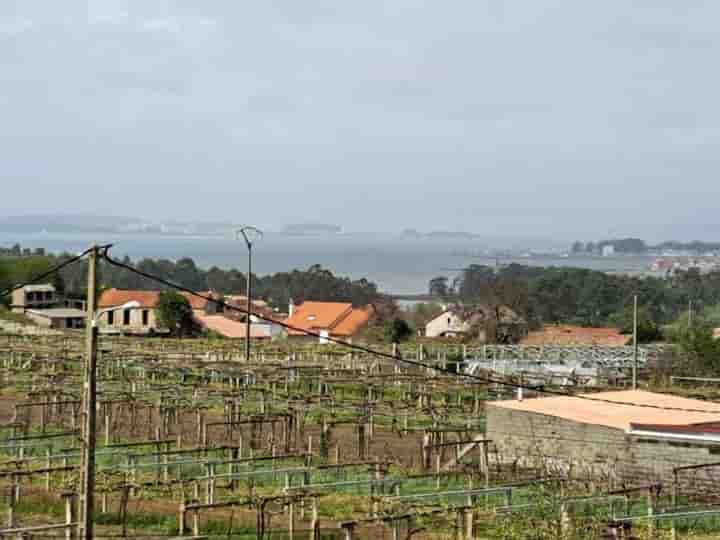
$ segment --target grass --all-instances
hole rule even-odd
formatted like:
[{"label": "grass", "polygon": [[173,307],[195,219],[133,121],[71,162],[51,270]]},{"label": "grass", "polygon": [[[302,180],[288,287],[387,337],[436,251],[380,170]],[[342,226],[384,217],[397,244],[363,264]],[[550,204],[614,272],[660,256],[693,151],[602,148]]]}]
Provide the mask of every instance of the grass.
[{"label": "grass", "polygon": [[35,324],[32,320],[25,315],[20,313],[16,313],[9,310],[6,307],[0,306],[0,321],[4,321],[12,323],[34,326]]}]

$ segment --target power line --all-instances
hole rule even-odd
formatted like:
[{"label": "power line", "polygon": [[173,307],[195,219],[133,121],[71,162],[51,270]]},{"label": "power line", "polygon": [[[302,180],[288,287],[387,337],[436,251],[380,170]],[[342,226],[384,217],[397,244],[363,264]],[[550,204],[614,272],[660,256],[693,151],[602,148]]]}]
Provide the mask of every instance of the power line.
[{"label": "power line", "polygon": [[299,332],[311,337],[315,337],[350,349],[394,361],[398,361],[414,366],[433,370],[457,377],[463,377],[487,384],[493,384],[515,388],[535,391],[553,396],[568,397],[607,404],[647,408],[651,409],[684,412],[720,414],[720,409],[714,410],[673,407],[649,404],[634,403],[582,395],[574,395],[559,391],[549,390],[542,387],[535,387],[509,381],[467,373],[459,373],[443,367],[430,365],[416,360],[412,360],[359,345],[345,342],[345,341],[291,325],[251,311],[221,301],[165,279],[116,260],[110,257],[105,250],[102,256],[110,264],[124,269],[168,287],[214,303],[225,308],[275,324],[287,330]]}]

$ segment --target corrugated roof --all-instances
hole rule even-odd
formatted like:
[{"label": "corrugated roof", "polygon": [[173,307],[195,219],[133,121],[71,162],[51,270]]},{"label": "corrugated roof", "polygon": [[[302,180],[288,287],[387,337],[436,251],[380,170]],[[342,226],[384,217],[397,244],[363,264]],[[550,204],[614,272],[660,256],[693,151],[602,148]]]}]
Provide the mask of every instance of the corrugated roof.
[{"label": "corrugated roof", "polygon": [[[557,417],[581,423],[603,426],[627,431],[631,424],[654,424],[683,425],[707,422],[720,422],[720,405],[703,401],[670,395],[637,390],[626,390],[584,394],[590,397],[614,401],[628,402],[634,405],[613,404],[575,398],[568,396],[558,396],[526,399],[522,401],[514,400],[487,402],[486,406]],[[648,405],[667,408],[705,410],[711,412],[685,412],[638,406],[635,405]]]}]

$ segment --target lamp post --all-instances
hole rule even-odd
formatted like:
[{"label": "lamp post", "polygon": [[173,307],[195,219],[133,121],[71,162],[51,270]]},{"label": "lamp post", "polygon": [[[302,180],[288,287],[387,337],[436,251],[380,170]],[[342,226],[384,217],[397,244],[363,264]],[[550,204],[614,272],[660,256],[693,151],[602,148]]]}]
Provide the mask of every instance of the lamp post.
[{"label": "lamp post", "polygon": [[246,295],[247,299],[246,308],[246,342],[245,353],[246,363],[250,362],[250,348],[251,316],[252,308],[251,297],[252,289],[251,285],[252,265],[252,250],[253,244],[262,238],[263,234],[259,229],[251,226],[245,226],[236,231],[236,239],[244,238],[248,251],[248,267],[246,283]]}]

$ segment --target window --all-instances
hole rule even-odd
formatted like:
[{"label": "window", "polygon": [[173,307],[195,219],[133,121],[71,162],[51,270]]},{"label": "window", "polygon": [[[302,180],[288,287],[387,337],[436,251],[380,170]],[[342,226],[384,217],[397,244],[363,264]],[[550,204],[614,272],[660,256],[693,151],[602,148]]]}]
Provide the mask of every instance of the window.
[{"label": "window", "polygon": [[128,325],[130,325],[130,318],[131,312],[129,309],[125,309],[124,311],[123,309],[123,324],[127,326]]},{"label": "window", "polygon": [[142,313],[142,325],[144,326],[148,326],[149,324],[149,311],[147,310],[143,310]]},{"label": "window", "polygon": [[110,326],[114,325],[114,311],[109,311],[107,314],[107,322]]}]

